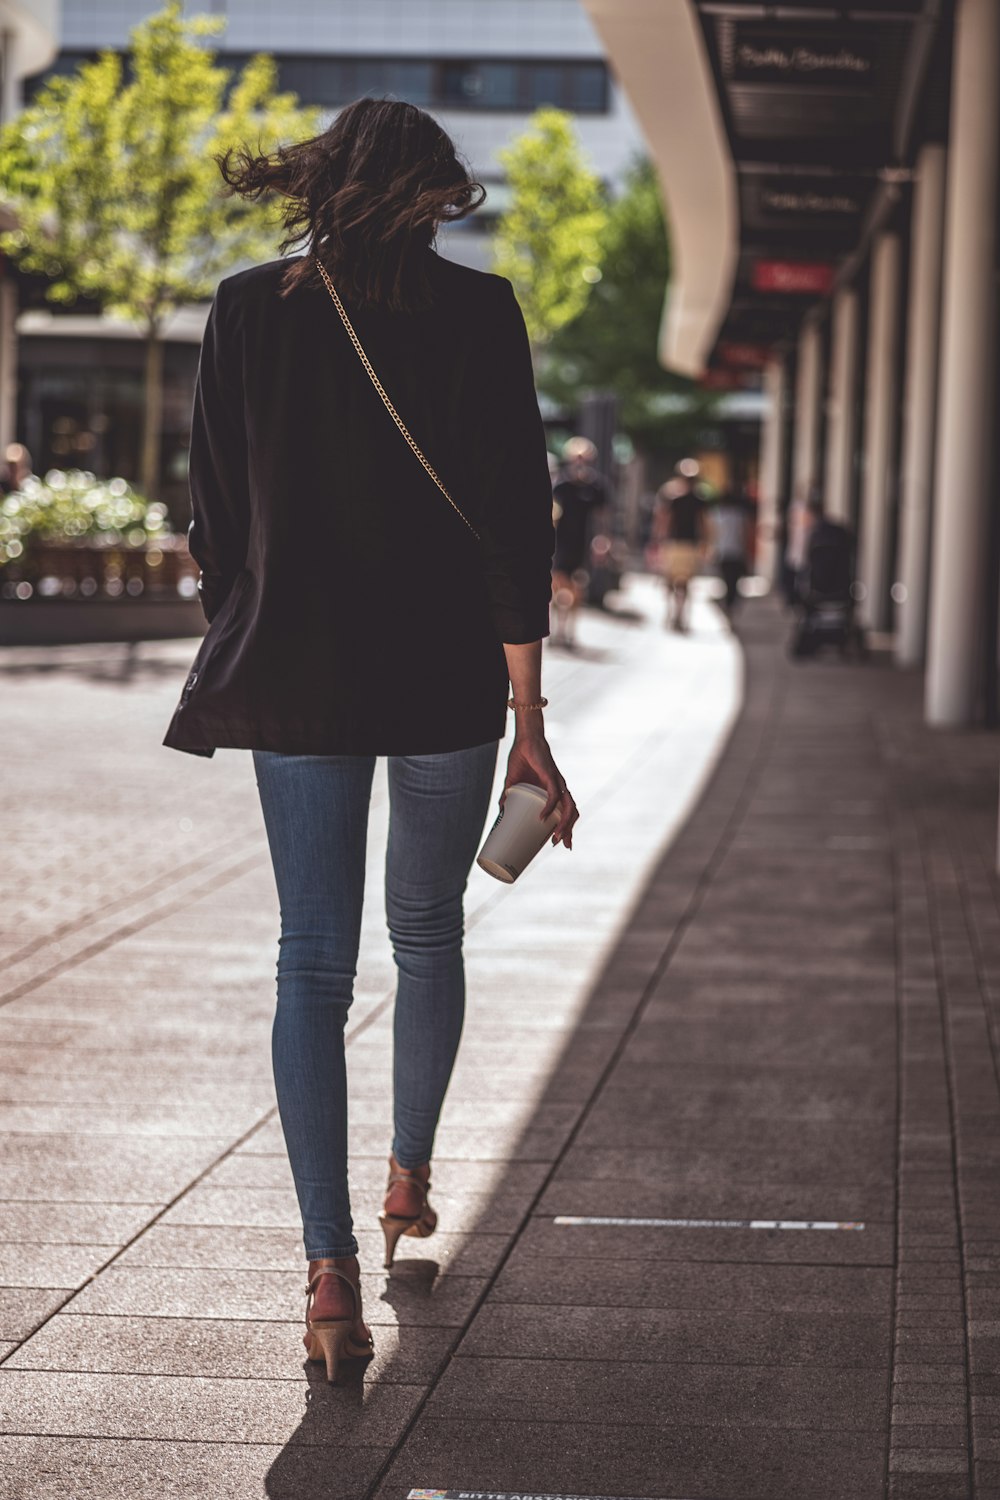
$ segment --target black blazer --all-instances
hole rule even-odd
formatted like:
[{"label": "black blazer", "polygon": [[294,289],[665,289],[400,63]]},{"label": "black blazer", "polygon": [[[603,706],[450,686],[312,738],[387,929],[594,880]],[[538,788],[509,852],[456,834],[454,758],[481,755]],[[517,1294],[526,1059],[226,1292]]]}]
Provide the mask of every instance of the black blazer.
[{"label": "black blazer", "polygon": [[547,636],[553,542],[551,485],[523,318],[508,280],[449,263],[427,250],[434,296],[431,308],[411,315],[345,305],[379,377],[407,426],[482,539],[479,544],[418,463],[371,384],[324,287],[297,290],[286,300],[276,295],[285,261],[275,261],[229,277],[220,284],[206,326],[195,393],[190,462],[192,508],[189,547],[201,570],[199,589],[209,625],[162,743],[203,756],[223,745],[306,754],[425,754],[457,750],[499,738],[504,733],[508,684],[502,642],[527,643]]}]

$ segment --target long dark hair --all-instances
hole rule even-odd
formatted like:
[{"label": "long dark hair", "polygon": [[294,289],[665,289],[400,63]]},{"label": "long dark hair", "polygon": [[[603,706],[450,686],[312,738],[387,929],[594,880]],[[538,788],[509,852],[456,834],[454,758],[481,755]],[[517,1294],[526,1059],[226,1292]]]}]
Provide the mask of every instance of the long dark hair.
[{"label": "long dark hair", "polygon": [[441,222],[461,219],[485,201],[485,191],[460,160],[451,139],[431,116],[411,104],[387,99],[362,98],[344,108],[324,133],[266,154],[241,146],[217,157],[222,176],[232,192],[254,200],[273,193],[283,197],[281,253],[303,245],[307,254],[291,259],[282,280],[281,295],[287,296],[301,285],[320,283],[313,256],[320,258],[343,297],[364,304],[380,304],[395,310],[412,310],[428,303],[427,251]]}]

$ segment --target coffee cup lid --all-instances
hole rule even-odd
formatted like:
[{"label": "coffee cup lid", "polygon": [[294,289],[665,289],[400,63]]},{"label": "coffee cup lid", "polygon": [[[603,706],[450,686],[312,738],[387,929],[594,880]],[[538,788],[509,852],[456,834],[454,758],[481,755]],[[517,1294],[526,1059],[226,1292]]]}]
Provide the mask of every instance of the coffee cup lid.
[{"label": "coffee cup lid", "polygon": [[543,803],[547,801],[548,795],[545,789],[535,784],[527,783],[515,783],[507,791],[518,790],[530,793]]}]

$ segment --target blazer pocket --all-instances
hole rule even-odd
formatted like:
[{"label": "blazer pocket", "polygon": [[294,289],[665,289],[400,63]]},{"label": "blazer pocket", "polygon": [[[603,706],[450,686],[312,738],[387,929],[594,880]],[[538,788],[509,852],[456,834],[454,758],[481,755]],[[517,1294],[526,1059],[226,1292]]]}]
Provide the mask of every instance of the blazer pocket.
[{"label": "blazer pocket", "polygon": [[193,666],[182,688],[178,707],[185,707],[199,682],[203,679],[206,666],[214,653],[219,642],[252,575],[247,569],[238,575],[221,607],[204,636]]}]

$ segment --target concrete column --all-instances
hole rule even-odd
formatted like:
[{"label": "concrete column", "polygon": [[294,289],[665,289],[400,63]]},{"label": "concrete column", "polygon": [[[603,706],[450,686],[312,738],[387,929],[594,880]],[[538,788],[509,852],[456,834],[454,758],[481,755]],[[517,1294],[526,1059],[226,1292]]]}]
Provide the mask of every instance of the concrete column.
[{"label": "concrete column", "polygon": [[17,39],[15,33],[10,28],[2,28],[0,32],[0,122],[7,123],[17,114],[20,108],[22,91],[17,62]]},{"label": "concrete column", "polygon": [[899,326],[900,242],[897,234],[883,232],[878,235],[872,249],[866,396],[865,451],[859,546],[859,573],[865,590],[861,616],[869,628],[879,630],[887,627],[889,597],[887,580],[890,506],[895,464],[896,368]]},{"label": "concrete column", "polygon": [[967,725],[974,719],[982,672],[981,650],[986,590],[985,564],[992,442],[996,230],[1000,133],[1000,8],[996,0],[957,0],[951,96],[950,153],[946,201],[940,368],[928,651],[925,706],[928,723],[945,726]]},{"label": "concrete column", "polygon": [[846,524],[851,524],[854,463],[857,438],[856,427],[856,390],[859,330],[859,298],[854,288],[843,288],[835,297],[832,313],[832,339],[824,497],[825,510],[831,519]]},{"label": "concrete column", "polygon": [[16,324],[19,300],[17,286],[12,277],[8,274],[0,277],[0,456],[11,442],[17,440],[16,423],[17,388],[17,331]]},{"label": "concrete column", "polygon": [[821,386],[821,341],[819,328],[808,320],[801,328],[798,345],[798,359],[795,396],[792,477],[793,496],[806,499],[812,486],[818,482],[818,462]]},{"label": "concrete column", "polygon": [[923,661],[927,620],[928,573],[934,446],[934,416],[937,386],[946,150],[942,145],[928,144],[920,151],[913,205],[901,488],[899,581],[902,587],[897,617],[896,661],[903,667],[917,666]]},{"label": "concrete column", "polygon": [[762,423],[759,462],[759,492],[756,537],[755,572],[773,585],[777,580],[779,571],[779,547],[781,528],[781,491],[786,440],[785,397],[787,374],[786,362],[782,357],[769,360],[764,372],[764,388],[767,401],[767,409]]}]

